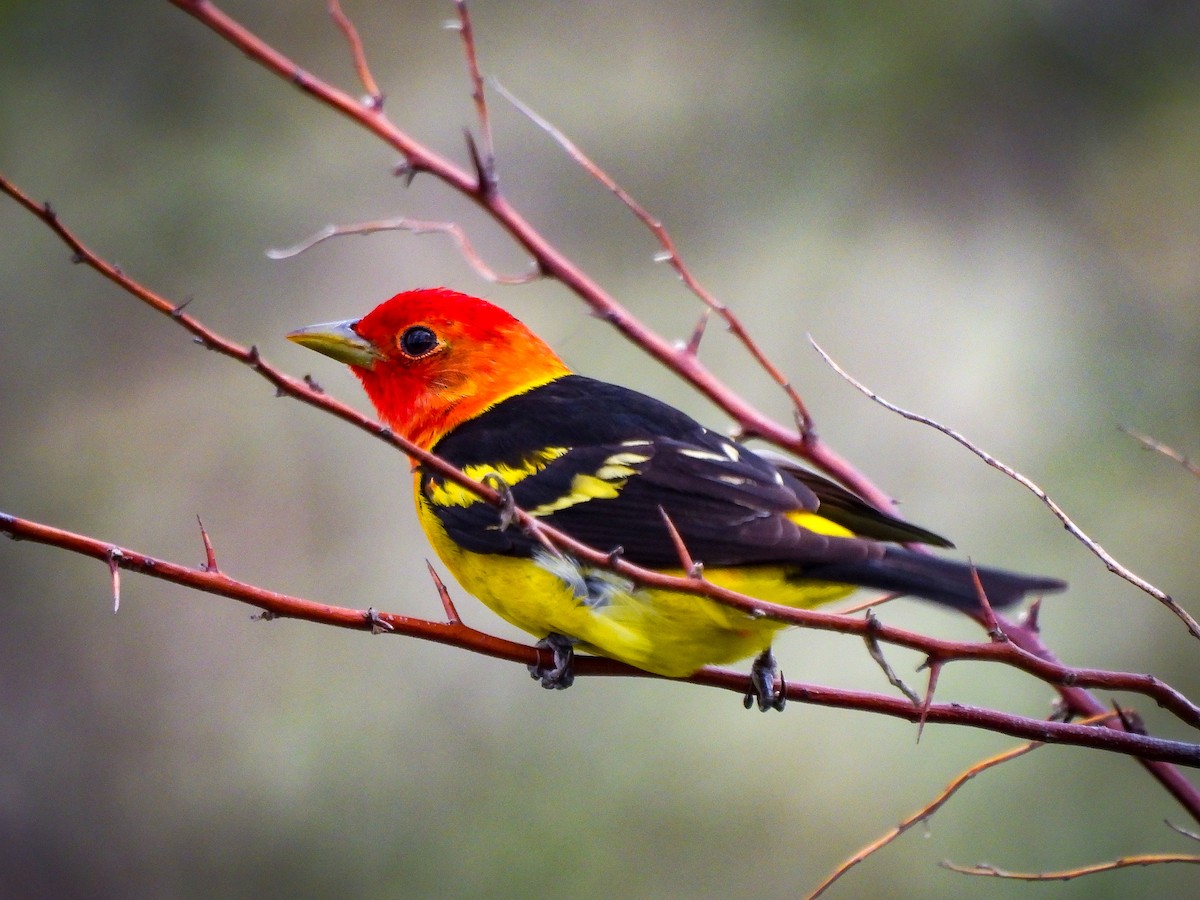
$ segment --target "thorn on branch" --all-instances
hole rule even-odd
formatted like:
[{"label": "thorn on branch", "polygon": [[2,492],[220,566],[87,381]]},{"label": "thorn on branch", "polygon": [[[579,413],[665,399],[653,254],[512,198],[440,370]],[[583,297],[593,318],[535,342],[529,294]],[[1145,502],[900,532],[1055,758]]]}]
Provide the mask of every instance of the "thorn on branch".
[{"label": "thorn on branch", "polygon": [[487,199],[495,196],[498,188],[494,156],[481,151],[477,144],[473,135],[469,129],[464,129],[464,136],[477,182],[477,192],[481,198]]},{"label": "thorn on branch", "polygon": [[462,40],[471,86],[471,96],[476,108],[481,146],[477,147],[470,132],[466,133],[468,146],[477,175],[480,195],[485,198],[495,196],[498,190],[498,181],[496,171],[496,160],[489,113],[483,82],[478,62],[478,55],[469,11],[465,0],[455,0],[459,26],[458,30]]},{"label": "thorn on branch", "polygon": [[934,697],[940,673],[944,664],[939,660],[927,660],[926,665],[929,670],[929,677],[926,689],[926,694],[921,706],[921,714],[918,721],[917,738],[918,744],[922,735]]},{"label": "thorn on branch", "polygon": [[974,565],[972,560],[968,559],[968,564],[972,581],[980,607],[984,624],[986,628],[986,632],[992,641],[998,643],[1008,642],[1008,637],[1000,627],[998,620],[988,598],[977,569]]},{"label": "thorn on branch", "polygon": [[109,551],[107,555],[107,559],[111,580],[111,590],[113,598],[113,610],[114,614],[119,612],[120,602],[120,570],[118,561],[124,557],[123,552],[118,548],[114,546]]},{"label": "thorn on branch", "polygon": [[1040,633],[1040,613],[1042,605],[1042,598],[1038,597],[1032,603],[1020,620],[1020,624],[1034,634]]},{"label": "thorn on branch", "polygon": [[658,505],[658,511],[667,529],[683,571],[691,578],[698,579],[702,577],[703,569],[703,564],[693,560],[680,534],[662,505]]},{"label": "thorn on branch", "polygon": [[214,547],[202,521],[201,517],[197,515],[197,520],[199,527],[203,545],[205,552],[205,561],[201,566],[201,570],[208,573],[217,574],[220,572],[217,562]]},{"label": "thorn on branch", "polygon": [[457,611],[447,588],[430,561],[426,558],[426,565],[434,583],[449,623],[457,625],[462,621]]},{"label": "thorn on branch", "polygon": [[171,317],[177,320],[182,317],[187,306],[191,304],[194,299],[194,296],[189,296],[181,302],[173,307],[170,313]]},{"label": "thorn on branch", "polygon": [[685,353],[693,357],[698,354],[699,347],[711,315],[711,310],[706,308],[702,313],[695,327],[689,340],[683,349]]},{"label": "thorn on branch", "polygon": [[306,373],[303,378],[303,380],[307,387],[314,392],[320,394],[324,394],[325,392],[321,385],[317,382],[311,374]]},{"label": "thorn on branch", "polygon": [[251,616],[251,621],[260,621],[269,622],[281,617],[279,614],[272,611],[263,609],[260,613]]},{"label": "thorn on branch", "polygon": [[410,187],[413,181],[420,170],[410,160],[404,160],[393,167],[392,174],[396,177],[405,179],[404,188]]},{"label": "thorn on branch", "polygon": [[1128,732],[1134,734],[1144,735],[1148,734],[1144,721],[1140,715],[1134,710],[1124,708],[1114,701],[1113,706],[1115,712],[1124,729]]},{"label": "thorn on branch", "polygon": [[1062,698],[1058,698],[1053,704],[1048,720],[1054,722],[1069,722],[1073,720],[1075,716],[1075,712]]},{"label": "thorn on branch", "polygon": [[391,633],[395,631],[394,627],[382,618],[381,614],[372,607],[369,607],[364,614],[365,621],[371,625],[371,634]]}]

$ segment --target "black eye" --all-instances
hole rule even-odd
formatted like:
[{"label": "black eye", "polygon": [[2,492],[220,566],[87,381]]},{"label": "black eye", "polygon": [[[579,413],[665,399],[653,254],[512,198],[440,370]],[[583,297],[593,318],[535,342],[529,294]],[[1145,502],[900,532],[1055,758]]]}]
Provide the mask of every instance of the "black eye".
[{"label": "black eye", "polygon": [[399,348],[407,355],[413,358],[418,358],[432,351],[438,345],[438,337],[429,327],[417,325],[409,328],[403,332],[398,341]]}]

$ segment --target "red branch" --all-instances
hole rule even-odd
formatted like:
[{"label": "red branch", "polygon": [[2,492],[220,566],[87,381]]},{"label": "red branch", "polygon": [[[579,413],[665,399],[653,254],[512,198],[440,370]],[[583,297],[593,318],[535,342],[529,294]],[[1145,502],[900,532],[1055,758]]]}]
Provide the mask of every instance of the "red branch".
[{"label": "red branch", "polygon": [[[437,622],[389,613],[333,606],[275,592],[231,578],[223,572],[184,566],[80,534],[0,513],[0,532],[14,539],[35,541],[87,556],[125,569],[248,604],[266,611],[273,618],[293,618],[354,630],[403,635],[472,650],[484,655],[530,665],[538,661],[538,649],[493,636],[464,625],[447,606],[449,622]],[[817,705],[879,713],[915,722],[923,718],[927,722],[977,727],[1020,738],[1100,749],[1160,762],[1200,767],[1200,746],[1090,725],[1054,722],[955,703],[936,703],[923,710],[907,699],[800,683],[784,684],[786,699]],[[681,681],[725,689],[743,695],[752,688],[748,674],[708,667]],[[661,678],[615,660],[599,657],[575,656],[575,674]]]},{"label": "red branch", "polygon": [[645,326],[523,217],[500,192],[417,141],[393,124],[381,109],[360,103],[354,97],[313,75],[206,0],[170,0],[248,56],[303,91],[372,132],[404,156],[408,173],[430,173],[481,207],[532,256],[542,273],[559,281],[588,304],[595,314],[694,386],[736,421],[744,434],[762,438],[807,459],[877,505],[892,509],[892,499],[839,455],[813,435],[786,428],[762,413],[717,379],[685,346],[679,346]]},{"label": "red branch", "polygon": [[[967,660],[994,662],[1009,665],[1058,688],[1061,692],[1089,697],[1083,688],[1099,688],[1144,694],[1194,728],[1200,726],[1200,708],[1177,690],[1150,675],[1071,667],[1026,651],[1012,641],[962,642],[943,640],[869,620],[824,611],[793,608],[742,595],[704,580],[701,575],[675,576],[644,568],[577,541],[518,508],[507,509],[508,498],[488,484],[469,478],[462,471],[314,387],[308,381],[290,376],[263,359],[256,346],[245,347],[220,335],[175,304],[133,279],[130,275],[98,256],[63,224],[48,205],[35,202],[0,175],[0,188],[49,226],[73,251],[77,260],[88,265],[125,290],[179,323],[202,345],[246,365],[274,386],[277,392],[329,412],[406,453],[411,459],[451,480],[506,511],[514,521],[552,547],[568,551],[585,562],[613,570],[643,586],[698,594],[757,616],[766,616],[787,624],[865,637],[919,651],[931,664]],[[1023,626],[1005,623],[1009,638]],[[1107,710],[1093,698],[1088,699],[1100,708],[1088,714],[1097,715]]]},{"label": "red branch", "polygon": [[[365,105],[308,73],[205,0],[171,0],[260,64],[364,127],[403,154],[409,173],[428,172],[479,205],[533,256],[540,270],[571,289],[624,335],[695,386],[736,420],[744,433],[766,439],[807,459],[884,508],[889,498],[819,441],[774,423],[714,378],[688,347],[679,347],[645,327],[529,224],[478,171],[474,177],[416,141],[389,121],[377,104]],[[1072,710],[1094,716],[1106,709],[1084,690],[1085,686],[1145,694],[1190,724],[1200,724],[1200,710],[1181,694],[1151,676],[1064,667],[1039,641],[1033,629],[1001,620],[999,624],[1010,641],[984,644],[949,642],[841,615],[782,607],[734,594],[697,578],[678,578],[638,568],[558,534],[518,509],[512,515],[524,527],[590,563],[608,566],[643,585],[695,592],[743,610],[793,624],[859,635],[920,650],[936,665],[964,658],[1006,663],[1056,686]],[[1177,770],[1153,760],[1200,764],[1200,747],[1118,729],[1045,722],[990,710],[940,703],[918,708],[908,700],[804,685],[787,685],[789,699],[875,711],[916,721],[966,724],[1029,739],[1072,743],[1136,755],[1194,816],[1200,819],[1200,795]],[[48,529],[44,541],[132,569],[254,604],[273,613],[355,628],[377,628],[381,622],[393,630],[528,663],[537,658],[535,649],[483,635],[456,622],[439,623],[315,604],[234,582],[222,574],[175,566],[67,532]],[[178,307],[127,278],[116,267],[89,253],[59,222],[51,210],[32,201],[3,181],[0,186],[54,230],[86,263],[157,310],[173,317],[205,346],[246,364],[284,393],[321,408],[385,440],[418,461],[500,506],[504,498],[348,407],[262,361],[256,347],[244,347],[213,332]],[[748,679],[735,673],[706,669],[688,680],[746,693]],[[579,658],[579,674],[645,675],[609,659]],[[48,528],[5,516],[0,527],[12,536],[34,539],[31,529]]]}]

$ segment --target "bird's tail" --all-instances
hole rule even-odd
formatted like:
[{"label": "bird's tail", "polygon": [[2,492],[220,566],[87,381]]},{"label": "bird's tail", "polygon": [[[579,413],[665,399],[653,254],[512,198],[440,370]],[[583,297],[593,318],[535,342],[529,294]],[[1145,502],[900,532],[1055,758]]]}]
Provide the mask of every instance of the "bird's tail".
[{"label": "bird's tail", "polygon": [[990,606],[997,609],[1018,604],[1027,594],[1062,591],[1067,584],[1059,579],[1028,575],[984,567],[973,567],[969,564],[912,551],[899,547],[889,547],[881,559],[856,563],[835,563],[805,569],[804,577],[853,584],[920,597],[970,613],[980,610],[979,591],[972,572],[977,574]]}]

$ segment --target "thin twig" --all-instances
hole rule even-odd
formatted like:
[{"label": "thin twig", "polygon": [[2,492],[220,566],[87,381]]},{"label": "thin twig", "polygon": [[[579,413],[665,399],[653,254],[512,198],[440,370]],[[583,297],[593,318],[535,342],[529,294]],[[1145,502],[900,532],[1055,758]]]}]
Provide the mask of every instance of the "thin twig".
[{"label": "thin twig", "polygon": [[884,835],[862,848],[843,862],[812,892],[807,896],[807,900],[815,900],[851,869],[898,838],[916,825],[926,821],[945,805],[956,792],[977,775],[984,771],[1026,754],[1041,746],[1040,742],[1030,742],[1011,749],[977,763],[960,774],[929,803],[905,819]]},{"label": "thin twig", "polygon": [[485,281],[501,284],[512,285],[529,283],[539,278],[541,274],[535,266],[525,275],[501,275],[485,263],[468,238],[464,229],[458,223],[412,219],[408,216],[345,225],[328,225],[291,247],[267,249],[266,255],[273,260],[283,260],[297,256],[331,238],[352,235],[366,235],[386,231],[406,231],[417,235],[434,233],[447,234],[453,239],[463,257]]},{"label": "thin twig", "polygon": [[370,71],[361,39],[352,21],[345,15],[340,6],[339,0],[328,0],[327,8],[336,25],[342,32],[349,44],[356,72],[366,92],[364,104],[376,111],[382,111],[385,96],[376,83]]},{"label": "thin twig", "polygon": [[[759,365],[785,393],[794,410],[798,429],[802,435],[810,435],[814,431],[812,418],[801,397],[779,367],[774,364],[746,329],[738,317],[700,283],[683,261],[669,232],[661,221],[648,211],[562,131],[513,94],[493,77],[492,84],[511,104],[554,140],[586,173],[616,196],[621,203],[649,229],[663,250],[655,256],[655,261],[668,263],[686,286],[706,307],[721,316],[730,332],[739,340]],[[694,355],[698,339],[694,334],[687,350]]]},{"label": "thin twig", "polygon": [[1167,594],[1120,563],[1082,530],[1036,483],[986,452],[958,432],[928,417],[906,410],[888,401],[850,375],[810,337],[810,342],[828,365],[846,381],[869,398],[902,417],[928,426],[948,436],[977,456],[990,466],[1000,471],[1033,493],[1063,524],[1065,528],[1106,565],[1108,569],[1162,603],[1183,622],[1194,637],[1200,638],[1200,624]]},{"label": "thin twig", "polygon": [[1180,464],[1193,476],[1200,477],[1200,466],[1193,462],[1185,455],[1171,447],[1149,436],[1125,426],[1118,426],[1119,430],[1133,438],[1143,445],[1146,449],[1157,452]]},{"label": "thin twig", "polygon": [[465,0],[454,0],[458,18],[457,29],[462,39],[467,66],[472,88],[471,92],[479,124],[480,135],[478,148],[468,132],[468,139],[479,180],[479,190],[484,194],[494,194],[498,189],[495,150],[483,79],[480,72],[476,45],[469,11]]},{"label": "thin twig", "polygon": [[869,610],[866,619],[871,627],[864,636],[865,641],[869,654],[883,672],[891,685],[902,692],[917,707],[922,706],[922,698],[899,678],[884,655],[875,633],[875,629],[880,623],[874,614]]},{"label": "thin twig", "polygon": [[1186,837],[1194,841],[1200,842],[1200,833],[1176,825],[1168,820],[1164,820],[1164,822],[1169,828]]},{"label": "thin twig", "polygon": [[1104,862],[1063,870],[1044,872],[1023,872],[1007,870],[988,864],[979,864],[972,866],[961,865],[948,861],[938,863],[943,868],[960,874],[1030,882],[1066,881],[1081,877],[1133,867],[1177,863],[1200,864],[1200,855],[1176,854],[1142,854],[1126,856]]},{"label": "thin twig", "polygon": [[[902,820],[897,826],[876,840],[867,845],[843,862],[808,896],[806,900],[814,900],[823,893],[852,868],[888,845],[916,825],[927,821],[945,805],[966,783],[985,771],[1015,759],[1044,745],[1040,742],[1030,742],[1010,749],[976,763],[957,776],[931,801],[916,812]],[[1112,713],[1106,713],[1079,724],[1098,724],[1102,719],[1111,718]]]},{"label": "thin twig", "polygon": [[878,607],[909,595],[902,593],[888,593],[869,599],[857,604],[847,607],[838,609],[838,613],[841,615],[849,616]]}]

